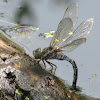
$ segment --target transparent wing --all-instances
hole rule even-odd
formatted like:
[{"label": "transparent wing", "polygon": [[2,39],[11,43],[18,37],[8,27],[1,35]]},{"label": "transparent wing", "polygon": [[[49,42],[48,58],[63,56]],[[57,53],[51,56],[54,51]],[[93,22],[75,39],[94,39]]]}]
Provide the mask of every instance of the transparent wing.
[{"label": "transparent wing", "polygon": [[75,40],[72,42],[60,48],[62,50],[66,50],[67,52],[71,52],[72,51],[82,44],[86,42],[86,38],[82,38]]},{"label": "transparent wing", "polygon": [[93,18],[90,18],[84,21],[84,22],[80,24],[78,28],[74,31],[72,35],[62,43],[59,47],[61,50],[72,51],[73,50],[81,44],[85,42],[86,40],[87,35],[89,34],[92,28],[94,20]]},{"label": "transparent wing", "polygon": [[71,19],[69,18],[65,18],[61,20],[58,26],[58,27],[57,31],[56,31],[54,36],[52,40],[51,41],[50,46],[55,47],[56,48],[63,40],[64,39],[66,38],[64,37],[68,37],[70,32],[72,32],[73,28],[73,24]]},{"label": "transparent wing", "polygon": [[59,22],[58,28],[52,40],[51,41],[50,46],[55,47],[56,47],[62,42],[63,42],[64,39],[68,37],[69,37],[70,34],[68,33],[72,32],[73,28],[73,24],[74,26],[76,22],[78,17],[78,4],[77,3],[73,3],[70,5],[69,6],[66,10],[63,18],[60,23]]},{"label": "transparent wing", "polygon": [[64,14],[63,18],[70,18],[71,19],[73,23],[73,27],[74,27],[78,19],[78,15],[79,7],[77,2],[73,3],[66,9],[66,10]]}]

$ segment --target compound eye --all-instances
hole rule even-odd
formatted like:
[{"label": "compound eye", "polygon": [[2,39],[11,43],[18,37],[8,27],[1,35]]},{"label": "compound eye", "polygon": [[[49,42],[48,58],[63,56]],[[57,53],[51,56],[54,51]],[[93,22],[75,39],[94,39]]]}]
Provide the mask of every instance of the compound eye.
[{"label": "compound eye", "polygon": [[41,48],[38,48],[38,51],[41,51]]},{"label": "compound eye", "polygon": [[35,54],[35,51],[33,51],[33,54]]},{"label": "compound eye", "polygon": [[41,51],[41,48],[37,48],[39,49],[36,49],[36,53],[37,52]]}]

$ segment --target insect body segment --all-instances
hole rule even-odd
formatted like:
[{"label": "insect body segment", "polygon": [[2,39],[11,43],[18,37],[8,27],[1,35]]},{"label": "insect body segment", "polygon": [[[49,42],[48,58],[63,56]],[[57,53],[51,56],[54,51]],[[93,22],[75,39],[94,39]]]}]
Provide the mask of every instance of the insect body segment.
[{"label": "insect body segment", "polygon": [[76,89],[77,78],[78,74],[78,69],[76,64],[75,61],[69,58],[65,55],[62,53],[58,54],[57,53],[56,59],[61,60],[65,60],[71,63],[73,67],[74,73],[73,78],[72,89]]},{"label": "insect body segment", "polygon": [[33,56],[34,54],[35,59],[41,59],[41,48],[39,48],[33,51]]},{"label": "insect body segment", "polygon": [[43,57],[47,57],[51,52],[52,51],[47,51],[43,56]]},{"label": "insect body segment", "polygon": [[57,53],[54,53],[48,58],[51,59],[55,58],[56,54]]}]

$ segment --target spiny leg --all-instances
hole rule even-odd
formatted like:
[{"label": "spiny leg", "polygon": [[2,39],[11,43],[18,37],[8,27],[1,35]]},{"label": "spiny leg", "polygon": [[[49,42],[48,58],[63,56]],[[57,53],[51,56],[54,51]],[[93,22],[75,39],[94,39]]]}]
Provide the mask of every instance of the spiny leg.
[{"label": "spiny leg", "polygon": [[56,65],[46,60],[45,60],[52,68],[53,71],[53,66],[55,66],[55,72],[57,68],[57,66]]},{"label": "spiny leg", "polygon": [[73,78],[72,89],[72,90],[76,90],[76,86],[78,75],[78,69],[76,64],[74,60],[71,59],[66,56],[65,59],[66,60],[70,62],[72,64],[74,72]]},{"label": "spiny leg", "polygon": [[45,69],[46,67],[46,65],[43,59],[42,62],[43,62]]}]

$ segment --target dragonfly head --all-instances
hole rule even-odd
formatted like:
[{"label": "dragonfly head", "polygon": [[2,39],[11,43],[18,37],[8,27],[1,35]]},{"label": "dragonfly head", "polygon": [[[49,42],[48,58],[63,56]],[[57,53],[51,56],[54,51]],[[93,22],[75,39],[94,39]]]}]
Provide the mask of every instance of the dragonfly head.
[{"label": "dragonfly head", "polygon": [[40,59],[41,57],[41,48],[39,48],[33,51],[33,56],[34,54],[35,59]]}]

